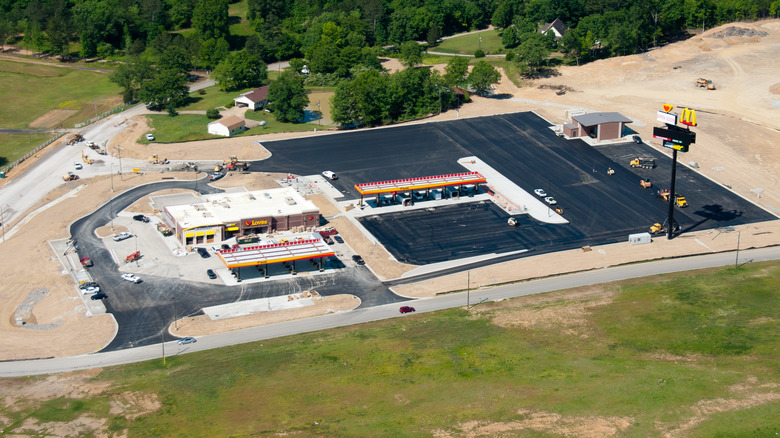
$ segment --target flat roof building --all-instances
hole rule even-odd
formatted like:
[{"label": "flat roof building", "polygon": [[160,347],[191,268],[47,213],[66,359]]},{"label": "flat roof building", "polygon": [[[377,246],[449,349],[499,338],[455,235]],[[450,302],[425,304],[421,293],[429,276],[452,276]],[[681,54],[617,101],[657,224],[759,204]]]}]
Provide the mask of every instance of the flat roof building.
[{"label": "flat roof building", "polygon": [[314,203],[304,198],[292,188],[275,189],[234,193],[200,195],[201,202],[176,205],[168,205],[163,208],[162,215],[164,220],[173,229],[178,240],[186,245],[210,243],[222,241],[238,235],[263,234],[296,229],[302,231],[319,225],[320,213]]}]

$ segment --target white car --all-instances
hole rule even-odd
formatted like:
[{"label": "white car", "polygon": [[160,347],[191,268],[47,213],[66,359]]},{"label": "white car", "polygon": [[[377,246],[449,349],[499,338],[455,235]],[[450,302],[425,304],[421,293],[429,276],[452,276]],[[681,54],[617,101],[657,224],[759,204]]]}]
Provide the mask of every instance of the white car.
[{"label": "white car", "polygon": [[95,146],[95,143],[92,141],[85,141],[85,145],[89,147],[91,147]]},{"label": "white car", "polygon": [[552,196],[549,196],[544,198],[545,202],[550,205],[554,205],[558,203],[557,202]]},{"label": "white car", "polygon": [[336,180],[337,179],[337,175],[332,171],[326,170],[327,171],[323,171],[322,174],[325,178],[332,180]]},{"label": "white car", "polygon": [[155,138],[152,133],[147,133],[146,136],[145,136],[148,141],[154,141],[155,139]]},{"label": "white car", "polygon": [[96,286],[91,286],[93,287],[88,287],[81,290],[84,295],[90,295],[95,294],[100,292],[100,288]]},{"label": "white car", "polygon": [[114,235],[113,238],[114,241],[119,241],[127,239],[133,236],[132,233],[128,232],[121,232],[121,233]]},{"label": "white car", "polygon": [[121,276],[123,280],[128,281],[134,283],[139,283],[142,281],[141,278],[131,273],[126,273]]},{"label": "white car", "polygon": [[82,164],[78,163],[79,162],[74,162],[74,168],[77,170],[81,170],[83,168]]},{"label": "white car", "polygon": [[546,192],[542,189],[535,189],[534,192],[537,196],[543,198],[547,196]]}]

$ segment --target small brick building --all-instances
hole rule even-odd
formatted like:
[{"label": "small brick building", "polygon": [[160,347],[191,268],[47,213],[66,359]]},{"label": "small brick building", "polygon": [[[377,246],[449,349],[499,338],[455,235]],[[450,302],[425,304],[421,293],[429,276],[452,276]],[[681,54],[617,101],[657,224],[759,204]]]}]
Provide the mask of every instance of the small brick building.
[{"label": "small brick building", "polygon": [[623,137],[625,125],[633,121],[629,118],[624,116],[616,112],[601,112],[597,113],[591,113],[572,116],[572,122],[563,124],[563,133],[568,137],[574,138],[587,136],[595,138],[597,141],[617,139]]}]

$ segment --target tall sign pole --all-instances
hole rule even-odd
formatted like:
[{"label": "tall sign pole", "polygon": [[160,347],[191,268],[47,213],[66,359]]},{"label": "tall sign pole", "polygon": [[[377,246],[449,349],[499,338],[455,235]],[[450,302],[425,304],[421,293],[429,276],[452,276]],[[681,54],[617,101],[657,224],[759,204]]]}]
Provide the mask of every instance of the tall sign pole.
[{"label": "tall sign pole", "polygon": [[674,207],[677,202],[676,183],[676,172],[678,151],[687,152],[691,143],[695,143],[696,135],[689,127],[697,125],[695,111],[688,108],[683,108],[680,123],[687,125],[687,128],[683,128],[677,125],[678,117],[676,113],[670,113],[675,106],[668,104],[663,104],[663,111],[658,111],[657,116],[657,120],[665,123],[666,128],[654,127],[653,132],[654,137],[662,140],[663,146],[673,149],[671,178],[670,189],[668,195],[668,214],[666,223],[667,231],[667,238],[671,240],[673,238],[677,228],[674,218]]}]

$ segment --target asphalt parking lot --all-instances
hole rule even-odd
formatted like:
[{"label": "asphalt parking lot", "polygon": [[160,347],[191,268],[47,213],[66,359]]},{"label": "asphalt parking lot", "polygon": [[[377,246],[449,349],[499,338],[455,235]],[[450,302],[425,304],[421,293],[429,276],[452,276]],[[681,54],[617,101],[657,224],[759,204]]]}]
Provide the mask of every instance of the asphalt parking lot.
[{"label": "asphalt parking lot", "polygon": [[[327,168],[340,176],[333,184],[348,198],[358,198],[353,184],[375,181],[426,176],[464,171],[456,159],[475,155],[528,192],[541,187],[557,199],[571,230],[552,233],[528,233],[523,243],[530,251],[517,257],[564,249],[572,246],[572,240],[555,238],[559,235],[575,238],[578,245],[595,245],[627,240],[628,234],[647,231],[650,225],[666,218],[668,205],[655,197],[657,188],[668,188],[671,174],[671,160],[648,146],[627,142],[616,145],[593,147],[580,140],[566,140],[555,135],[545,120],[529,112],[370,130],[300,139],[269,142],[262,144],[274,154],[269,160],[253,163],[252,170],[316,174]],[[515,239],[514,230],[504,224],[500,237],[491,235],[497,231],[488,224],[499,223],[496,218],[488,219],[485,226],[475,225],[458,210],[437,209],[441,213],[435,230],[419,212],[397,213],[381,218],[364,218],[364,222],[397,258],[415,263],[428,263],[460,255],[477,255],[496,252],[496,247],[487,242]],[[730,226],[775,219],[776,217],[725,188],[678,164],[677,192],[686,196],[690,206],[675,211],[675,218],[685,231]],[[656,158],[657,168],[650,170],[629,168],[628,161],[635,156],[652,156]],[[460,238],[465,227],[476,239],[469,250]],[[654,183],[654,189],[642,189],[639,184],[640,177],[649,177]],[[501,249],[516,250],[518,245],[499,245]],[[606,172],[611,167],[617,172],[610,177]],[[682,152],[678,161],[685,161]]]}]

